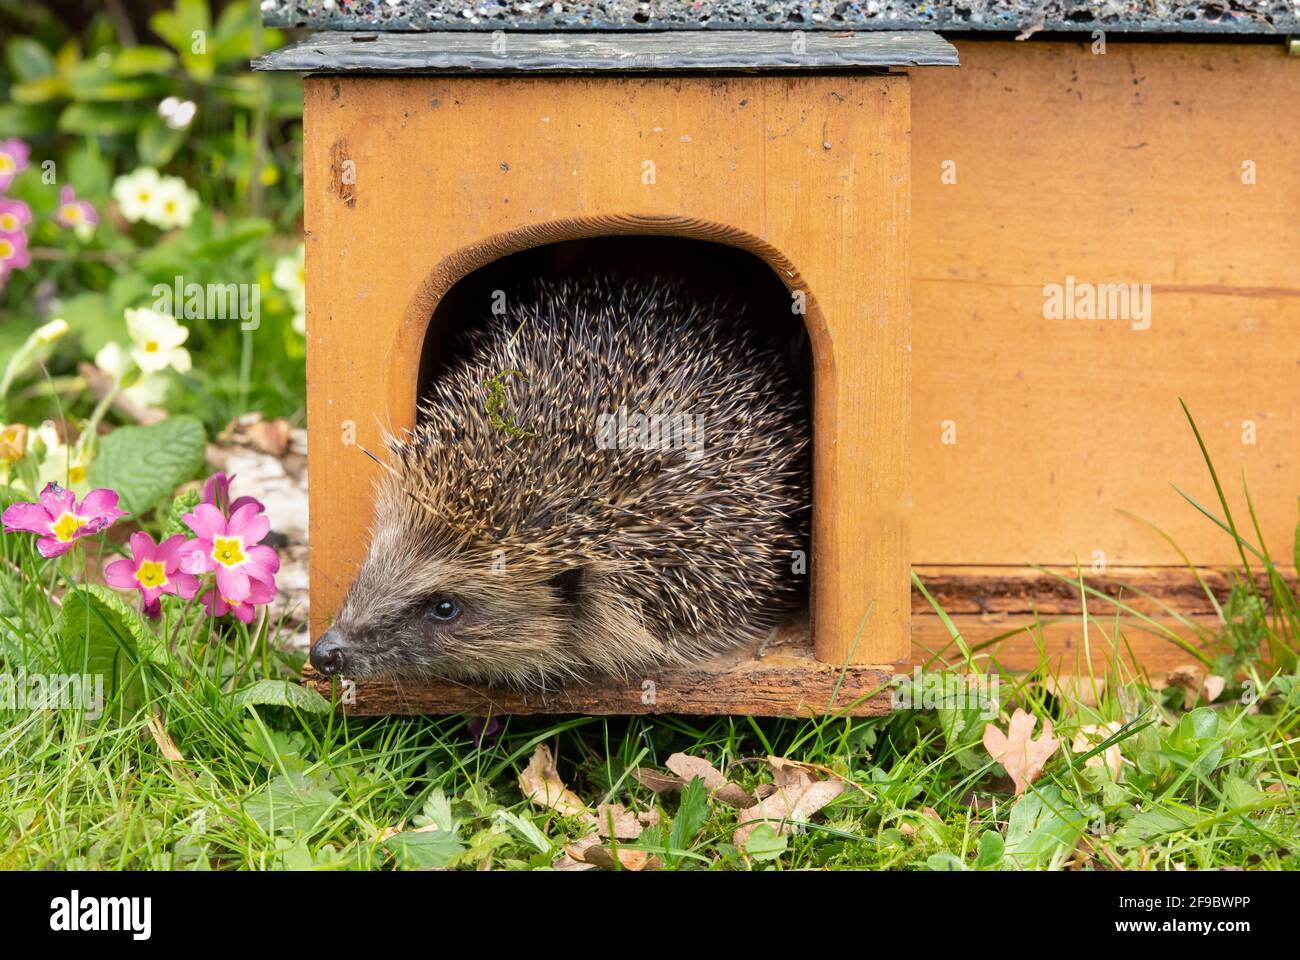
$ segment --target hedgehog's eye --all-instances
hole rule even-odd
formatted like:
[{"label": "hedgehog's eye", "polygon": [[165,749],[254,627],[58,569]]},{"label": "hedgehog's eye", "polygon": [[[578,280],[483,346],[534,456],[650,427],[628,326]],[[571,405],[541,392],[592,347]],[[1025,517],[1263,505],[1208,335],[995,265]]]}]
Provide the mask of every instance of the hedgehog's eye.
[{"label": "hedgehog's eye", "polygon": [[427,616],[432,620],[444,622],[456,619],[461,613],[460,603],[452,597],[440,596],[432,598],[429,604]]}]

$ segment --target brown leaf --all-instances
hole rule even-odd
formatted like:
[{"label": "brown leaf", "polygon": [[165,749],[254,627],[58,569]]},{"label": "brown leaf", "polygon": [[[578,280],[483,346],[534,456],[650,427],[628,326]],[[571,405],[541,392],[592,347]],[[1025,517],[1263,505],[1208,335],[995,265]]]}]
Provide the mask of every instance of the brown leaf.
[{"label": "brown leaf", "polygon": [[158,711],[154,709],[148,721],[148,727],[153,739],[165,758],[172,762],[184,762],[184,757],[166,729],[162,718]]},{"label": "brown leaf", "polygon": [[634,772],[634,777],[644,786],[655,794],[670,793],[678,791],[685,785],[681,778],[644,767],[638,767]]},{"label": "brown leaf", "polygon": [[539,744],[526,768],[519,776],[519,784],[522,794],[536,805],[549,808],[568,816],[578,816],[591,813],[578,796],[568,789],[559,777],[549,748],[544,744]]},{"label": "brown leaf", "polygon": [[736,809],[746,809],[755,805],[756,799],[736,783],[727,782],[715,792],[714,796],[720,801]]},{"label": "brown leaf", "polygon": [[776,792],[744,811],[741,824],[733,835],[733,841],[736,846],[743,849],[751,833],[762,823],[769,822],[779,833],[790,833],[795,825],[788,821],[806,821],[844,791],[846,784],[842,781],[825,780],[778,787]]},{"label": "brown leaf", "polygon": [[1205,698],[1207,703],[1215,701],[1222,693],[1226,685],[1226,681],[1224,677],[1216,675],[1210,675],[1205,678],[1202,689]]},{"label": "brown leaf", "polygon": [[700,777],[704,782],[705,787],[712,792],[727,783],[726,777],[706,760],[683,753],[675,753],[669,757],[665,764],[669,770],[686,782],[696,777]]},{"label": "brown leaf", "polygon": [[753,805],[754,799],[747,791],[730,781],[706,760],[683,753],[676,753],[669,757],[665,765],[680,778],[683,786],[695,777],[702,779],[707,790],[720,801],[738,809],[743,809]]},{"label": "brown leaf", "polygon": [[661,820],[660,812],[658,808],[653,808],[647,811],[638,812],[636,816],[639,821],[648,826],[654,827],[659,825]]},{"label": "brown leaf", "polygon": [[658,858],[644,850],[624,847],[620,847],[615,851],[599,845],[592,845],[583,850],[576,850],[574,844],[566,847],[566,853],[573,858],[606,870],[622,869],[637,872],[661,869],[662,863]]},{"label": "brown leaf", "polygon": [[246,427],[244,434],[247,444],[255,449],[275,457],[281,457],[288,451],[290,438],[290,424],[284,418],[270,421],[259,421]]},{"label": "brown leaf", "polygon": [[1052,725],[1050,719],[1044,719],[1042,735],[1036,740],[1031,737],[1037,718],[1017,707],[1009,724],[1008,732],[1004,733],[992,723],[986,724],[983,736],[983,744],[991,757],[1002,764],[1015,785],[1015,795],[1022,795],[1040,775],[1046,763],[1060,746],[1060,741],[1052,737]]},{"label": "brown leaf", "polygon": [[[1114,720],[1104,725],[1090,725],[1081,727],[1075,735],[1071,744],[1071,751],[1077,753],[1085,753],[1090,751],[1120,730],[1122,725]],[[1113,780],[1118,781],[1121,775],[1124,761],[1119,744],[1115,742],[1100,753],[1088,758],[1085,762],[1086,767],[1103,767],[1109,771]]]},{"label": "brown leaf", "polygon": [[595,865],[587,863],[584,858],[586,850],[600,842],[597,834],[591,834],[565,846],[564,852],[555,862],[552,866],[556,871],[584,871],[596,869]]},{"label": "brown leaf", "polygon": [[598,804],[596,815],[598,835],[602,837],[611,837],[622,840],[635,840],[641,835],[643,827],[636,815],[621,804]]}]

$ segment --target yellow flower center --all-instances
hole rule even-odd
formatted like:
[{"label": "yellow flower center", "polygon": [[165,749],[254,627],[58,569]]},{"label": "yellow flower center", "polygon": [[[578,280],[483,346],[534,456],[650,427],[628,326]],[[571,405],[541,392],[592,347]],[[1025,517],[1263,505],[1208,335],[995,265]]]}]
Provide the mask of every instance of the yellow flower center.
[{"label": "yellow flower center", "polygon": [[156,340],[150,340],[145,343],[144,347],[145,353],[156,353],[160,349],[159,344]]},{"label": "yellow flower center", "polygon": [[305,266],[298,271],[298,277],[300,285],[305,285]]},{"label": "yellow flower center", "polygon": [[174,213],[176,209],[175,201],[168,200],[165,204],[165,208],[168,213]]},{"label": "yellow flower center", "polygon": [[219,537],[214,539],[212,558],[223,565],[229,567],[234,567],[243,563],[246,558],[242,548],[242,544],[239,538],[223,538]]},{"label": "yellow flower center", "polygon": [[82,220],[83,214],[81,207],[74,204],[68,204],[61,207],[61,214],[63,219],[70,222],[77,223]]},{"label": "yellow flower center", "polygon": [[167,585],[168,581],[165,571],[165,566],[162,562],[154,561],[143,561],[136,572],[135,577],[142,587],[153,588]]},{"label": "yellow flower center", "polygon": [[87,475],[87,471],[86,467],[79,465],[71,465],[68,471],[68,480],[70,486],[75,486],[85,481]]},{"label": "yellow flower center", "polygon": [[151,194],[147,191],[140,191],[138,195],[138,200],[142,203],[146,203],[150,200]]},{"label": "yellow flower center", "polygon": [[0,152],[0,173],[10,173],[15,169],[16,163],[9,153]]},{"label": "yellow flower center", "polygon": [[9,241],[0,239],[0,261],[7,260],[14,256],[16,247]]},{"label": "yellow flower center", "polygon": [[65,511],[51,527],[51,532],[62,542],[69,542],[75,539],[78,531],[85,525],[86,521]]},{"label": "yellow flower center", "polygon": [[0,230],[7,232],[16,232],[20,225],[16,216],[11,213],[0,214]]}]

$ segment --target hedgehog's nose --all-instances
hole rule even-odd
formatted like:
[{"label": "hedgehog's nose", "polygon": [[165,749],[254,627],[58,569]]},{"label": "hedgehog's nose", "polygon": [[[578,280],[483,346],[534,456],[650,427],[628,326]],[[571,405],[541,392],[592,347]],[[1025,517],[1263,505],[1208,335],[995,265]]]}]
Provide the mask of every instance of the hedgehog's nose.
[{"label": "hedgehog's nose", "polygon": [[333,676],[343,673],[346,662],[345,650],[346,644],[335,630],[329,630],[318,639],[311,649],[310,654],[310,662],[317,671],[327,676]]}]

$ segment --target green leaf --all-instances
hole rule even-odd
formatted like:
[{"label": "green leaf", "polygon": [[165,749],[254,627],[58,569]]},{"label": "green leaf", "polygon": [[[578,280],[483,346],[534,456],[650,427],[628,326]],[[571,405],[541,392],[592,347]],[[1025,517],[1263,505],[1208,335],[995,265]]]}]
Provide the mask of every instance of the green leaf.
[{"label": "green leaf", "polygon": [[[744,845],[744,852],[752,859],[758,861],[769,861],[778,859],[786,850],[788,846],[788,838],[783,834],[779,833],[768,823],[762,823],[751,832]],[[693,782],[702,782],[697,779]]]},{"label": "green leaf", "polygon": [[211,36],[211,21],[208,0],[177,0],[174,11],[159,11],[150,18],[150,27],[179,53],[182,64],[189,75],[196,81],[203,82],[213,77],[215,61],[214,52],[215,38]]},{"label": "green leaf", "polygon": [[384,847],[396,858],[398,869],[424,869],[450,866],[465,850],[457,835],[440,829],[422,832],[408,831],[395,835],[384,842]]},{"label": "green leaf", "polygon": [[160,168],[167,164],[187,139],[188,131],[171,129],[160,117],[154,115],[145,121],[137,132],[137,150],[141,163]]},{"label": "green leaf", "polygon": [[30,37],[14,36],[5,44],[5,58],[10,70],[16,79],[23,82],[28,82],[52,76],[56,73],[56,64],[53,56],[42,44]]},{"label": "green leaf", "polygon": [[0,105],[0,130],[4,130],[7,135],[21,137],[28,137],[47,132],[55,127],[55,117],[52,112],[35,105],[8,103]]},{"label": "green leaf", "polygon": [[64,597],[58,627],[63,667],[70,674],[102,675],[105,696],[110,698],[119,693],[126,709],[134,709],[142,700],[144,686],[135,665],[140,661],[143,646],[147,655],[159,646],[152,633],[137,614],[116,595],[102,587],[96,585],[68,591]]},{"label": "green leaf", "polygon": [[299,834],[310,835],[317,831],[339,800],[321,778],[313,778],[297,771],[290,771],[288,775],[280,775],[244,802],[244,811],[268,833]]},{"label": "green leaf", "polygon": [[173,68],[177,61],[175,54],[171,51],[155,45],[138,45],[121,49],[114,58],[113,69],[116,74],[123,77],[165,73]]},{"label": "green leaf", "polygon": [[192,478],[202,464],[206,446],[206,436],[202,423],[194,417],[174,416],[160,423],[147,426],[124,426],[99,439],[95,458],[89,470],[91,485],[117,489],[128,510],[138,515],[154,507],[180,484]]},{"label": "green leaf", "polygon": [[929,870],[937,872],[963,872],[969,870],[964,862],[952,852],[944,851],[930,856],[927,860],[927,866]]},{"label": "green leaf", "polygon": [[236,706],[261,705],[283,706],[311,713],[328,713],[331,709],[329,702],[313,689],[288,681],[267,678],[260,680],[234,694],[233,701]]},{"label": "green leaf", "polygon": [[1003,859],[1005,848],[1004,838],[994,830],[987,830],[980,836],[976,861],[977,869],[991,869],[996,867]]},{"label": "green leaf", "polygon": [[1047,785],[1021,797],[1011,809],[1005,845],[1005,857],[1021,869],[1038,869],[1050,866],[1055,858],[1068,853],[1082,836],[1087,824],[1087,816],[1067,802],[1057,786]]},{"label": "green leaf", "polygon": [[57,76],[49,76],[12,85],[10,92],[10,98],[17,104],[44,104],[54,100],[65,99],[68,94],[68,89],[64,80]]},{"label": "green leaf", "polygon": [[62,132],[75,134],[107,136],[133,132],[151,112],[146,108],[134,103],[74,103],[68,105],[59,116],[58,129]]},{"label": "green leaf", "polygon": [[175,498],[169,508],[167,517],[162,530],[162,539],[166,539],[177,534],[188,533],[188,529],[182,518],[188,513],[192,512],[201,500],[201,493],[196,490],[188,490]]},{"label": "green leaf", "polygon": [[110,164],[99,151],[83,144],[69,153],[65,163],[67,170],[67,181],[73,184],[80,198],[91,197],[107,199],[109,192],[112,173]]},{"label": "green leaf", "polygon": [[[708,815],[707,802],[707,791],[701,778],[695,777],[682,789],[678,811],[672,823],[667,846],[673,851],[686,851],[692,847],[694,839],[702,828]],[[668,859],[673,862],[678,858],[674,855],[668,854]]]},{"label": "green leaf", "polygon": [[497,810],[495,816],[505,823],[527,842],[541,853],[549,853],[552,849],[552,845],[546,836],[532,821],[506,810]]}]

